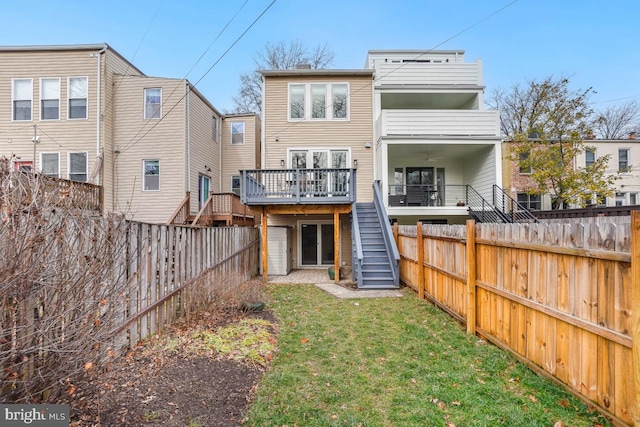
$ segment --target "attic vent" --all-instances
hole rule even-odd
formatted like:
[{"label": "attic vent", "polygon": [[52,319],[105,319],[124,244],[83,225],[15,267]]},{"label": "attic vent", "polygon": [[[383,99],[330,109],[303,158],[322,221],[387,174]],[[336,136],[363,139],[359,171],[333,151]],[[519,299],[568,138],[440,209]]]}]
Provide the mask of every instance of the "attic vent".
[{"label": "attic vent", "polygon": [[309,70],[311,69],[311,65],[307,63],[298,63],[300,64],[296,64],[294,68],[297,69],[305,69]]}]

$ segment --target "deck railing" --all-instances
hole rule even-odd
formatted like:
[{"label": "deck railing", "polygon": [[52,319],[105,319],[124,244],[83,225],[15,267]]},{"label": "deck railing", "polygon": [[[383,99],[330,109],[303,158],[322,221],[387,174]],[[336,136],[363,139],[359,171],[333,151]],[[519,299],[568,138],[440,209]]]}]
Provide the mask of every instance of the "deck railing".
[{"label": "deck railing", "polygon": [[103,207],[103,191],[102,186],[83,182],[79,182],[38,174],[34,174],[23,172],[11,171],[0,176],[1,183],[0,188],[0,205],[5,211],[9,211],[13,208],[18,209],[39,200],[46,201],[47,205],[52,207],[91,210],[101,212]]},{"label": "deck railing", "polygon": [[388,205],[391,207],[405,207],[410,206],[439,207],[466,206],[467,201],[467,185],[388,185],[388,192],[389,198]]},{"label": "deck railing", "polygon": [[356,170],[345,168],[319,168],[311,169],[241,170],[241,199],[243,203],[250,205],[279,204],[332,204],[353,203],[356,199]]},{"label": "deck railing", "polygon": [[232,225],[235,223],[246,225],[254,221],[254,217],[249,207],[241,202],[240,196],[234,193],[210,193],[209,197],[193,220],[193,225],[211,225],[217,222],[223,222],[227,225]]}]

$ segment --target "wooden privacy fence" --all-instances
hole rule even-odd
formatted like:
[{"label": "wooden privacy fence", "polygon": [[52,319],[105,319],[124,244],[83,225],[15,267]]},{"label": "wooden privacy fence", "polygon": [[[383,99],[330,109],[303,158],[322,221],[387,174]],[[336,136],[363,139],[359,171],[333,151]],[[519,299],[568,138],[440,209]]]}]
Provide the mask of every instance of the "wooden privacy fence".
[{"label": "wooden privacy fence", "polygon": [[188,314],[187,309],[199,304],[197,300],[211,299],[223,288],[236,287],[258,273],[259,236],[257,230],[250,228],[231,227],[223,228],[199,228],[131,223],[128,232],[128,262],[129,268],[128,281],[129,295],[128,316],[116,330],[120,333],[128,331],[129,343],[133,344],[157,332],[180,316]]},{"label": "wooden privacy fence", "polygon": [[400,280],[417,291],[420,298],[427,298],[467,326],[468,333],[478,333],[498,346],[508,351],[535,371],[563,385],[579,397],[596,406],[617,424],[640,426],[640,313],[631,309],[640,305],[640,211],[634,213],[630,224],[476,224],[471,220],[465,225],[440,225],[394,226],[400,256]]},{"label": "wooden privacy fence", "polygon": [[255,228],[198,228],[128,222],[121,216],[96,217],[71,215],[66,212],[36,211],[18,216],[4,217],[0,224],[0,403],[46,399],[48,392],[67,381],[75,381],[90,366],[104,362],[148,336],[157,332],[171,322],[221,295],[230,292],[258,273],[259,233]]}]

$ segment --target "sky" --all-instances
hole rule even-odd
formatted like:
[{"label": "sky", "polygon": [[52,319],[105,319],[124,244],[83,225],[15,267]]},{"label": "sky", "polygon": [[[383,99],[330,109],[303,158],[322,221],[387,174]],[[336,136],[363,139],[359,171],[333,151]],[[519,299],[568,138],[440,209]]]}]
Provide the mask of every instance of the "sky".
[{"label": "sky", "polygon": [[464,50],[467,63],[482,59],[486,99],[497,89],[506,89],[529,80],[541,80],[549,76],[568,77],[574,90],[594,88],[590,100],[595,110],[640,99],[640,35],[637,24],[640,13],[640,0],[324,0],[114,0],[107,2],[91,0],[22,0],[18,3],[0,0],[0,45],[108,44],[148,76],[188,78],[221,112],[232,111],[232,98],[239,90],[240,74],[255,69],[255,55],[268,43],[299,41],[310,48],[325,44],[336,55],[329,68],[347,69],[364,67],[367,51],[381,49]]}]

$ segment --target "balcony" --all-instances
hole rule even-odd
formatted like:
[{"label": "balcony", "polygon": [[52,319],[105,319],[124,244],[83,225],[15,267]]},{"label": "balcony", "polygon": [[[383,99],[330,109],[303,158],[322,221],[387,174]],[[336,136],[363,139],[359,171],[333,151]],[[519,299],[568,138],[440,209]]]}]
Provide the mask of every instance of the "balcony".
[{"label": "balcony", "polygon": [[382,62],[377,64],[376,69],[376,76],[381,76],[376,79],[376,87],[391,85],[423,85],[427,83],[430,85],[482,85],[481,74],[481,65],[479,62],[473,63],[410,63]]},{"label": "balcony", "polygon": [[353,204],[356,200],[356,169],[330,168],[332,169],[287,169],[265,170],[241,170],[241,201],[247,205],[267,205],[278,204],[282,205],[303,204]]},{"label": "balcony", "polygon": [[408,136],[431,135],[466,136],[485,136],[498,137],[500,133],[499,112],[491,110],[415,110],[407,109],[395,110],[383,110],[379,119],[379,130],[381,136]]}]

